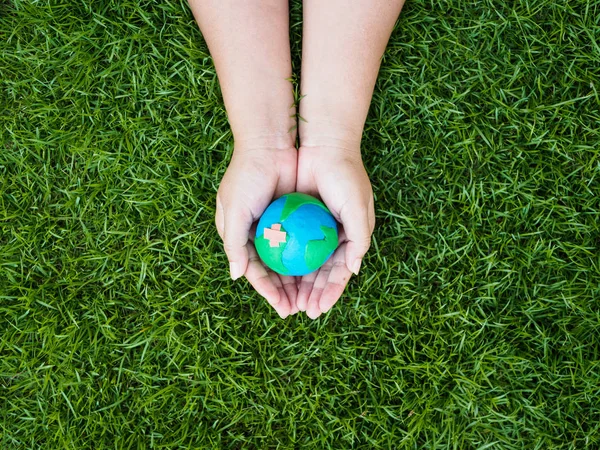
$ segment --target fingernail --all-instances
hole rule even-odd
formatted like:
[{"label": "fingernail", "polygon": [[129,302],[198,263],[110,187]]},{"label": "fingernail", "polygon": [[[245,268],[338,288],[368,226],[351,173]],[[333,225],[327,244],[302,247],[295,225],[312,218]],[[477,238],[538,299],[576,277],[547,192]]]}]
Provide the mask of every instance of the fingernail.
[{"label": "fingernail", "polygon": [[361,266],[362,260],[363,259],[357,258],[352,265],[351,271],[356,275],[358,275]]},{"label": "fingernail", "polygon": [[241,268],[239,264],[239,263],[234,262],[230,262],[230,275],[233,280],[235,280],[239,278],[244,274],[242,273],[241,272]]}]

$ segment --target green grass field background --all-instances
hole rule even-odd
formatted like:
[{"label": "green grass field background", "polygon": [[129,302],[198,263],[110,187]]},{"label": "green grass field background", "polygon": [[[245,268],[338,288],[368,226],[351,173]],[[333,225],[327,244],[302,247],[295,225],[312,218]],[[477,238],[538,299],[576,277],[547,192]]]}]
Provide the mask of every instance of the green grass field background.
[{"label": "green grass field background", "polygon": [[[375,191],[377,224],[370,252],[338,305],[315,322],[300,314],[282,321],[245,281],[232,283],[213,222],[216,189],[230,158],[232,140],[212,60],[185,1],[0,1],[0,449],[360,448],[365,449],[600,449],[600,2],[596,0],[408,0],[385,54],[364,134],[363,155]],[[299,68],[301,41],[301,3],[292,2],[291,36],[295,69]]]}]

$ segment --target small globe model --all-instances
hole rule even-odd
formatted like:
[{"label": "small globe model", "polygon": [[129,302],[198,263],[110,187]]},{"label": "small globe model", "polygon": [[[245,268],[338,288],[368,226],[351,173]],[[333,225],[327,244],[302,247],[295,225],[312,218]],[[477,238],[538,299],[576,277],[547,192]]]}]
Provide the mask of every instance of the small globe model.
[{"label": "small globe model", "polygon": [[260,257],[269,268],[282,275],[299,276],[305,275],[316,270],[324,264],[337,247],[338,243],[337,223],[325,205],[317,199],[309,195],[300,193],[291,193],[282,196],[271,203],[260,218],[256,231],[255,246]]}]

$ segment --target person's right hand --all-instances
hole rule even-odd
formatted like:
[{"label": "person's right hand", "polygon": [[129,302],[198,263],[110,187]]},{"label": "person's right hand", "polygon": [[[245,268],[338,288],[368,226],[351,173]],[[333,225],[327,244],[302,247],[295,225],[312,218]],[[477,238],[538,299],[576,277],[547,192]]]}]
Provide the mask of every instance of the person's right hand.
[{"label": "person's right hand", "polygon": [[247,148],[235,148],[233,156],[219,187],[217,194],[216,226],[224,244],[224,248],[230,264],[230,273],[233,280],[245,276],[258,293],[266,299],[282,318],[299,311],[296,305],[297,287],[295,278],[278,275],[264,266],[258,256],[253,242],[255,229],[254,222],[258,220],[272,200],[295,190],[296,181],[297,151],[294,147],[287,149]]}]

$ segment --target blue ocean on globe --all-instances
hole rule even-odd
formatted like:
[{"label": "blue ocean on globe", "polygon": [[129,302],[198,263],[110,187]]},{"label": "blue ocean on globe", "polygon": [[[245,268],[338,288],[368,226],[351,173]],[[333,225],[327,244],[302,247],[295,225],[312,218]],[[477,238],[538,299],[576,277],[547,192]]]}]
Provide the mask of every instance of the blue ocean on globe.
[{"label": "blue ocean on globe", "polygon": [[[275,271],[282,274],[298,276],[305,275],[315,270],[315,267],[308,267],[307,262],[311,257],[305,253],[311,248],[317,248],[317,252],[322,252],[326,245],[327,250],[322,259],[324,263],[330,257],[337,245],[337,223],[327,208],[315,199],[303,194],[289,194],[276,200],[265,210],[258,223],[256,234],[256,239],[263,238],[264,230],[271,227],[275,224],[280,224],[282,229],[286,234],[286,241],[276,248],[272,249],[265,245],[257,245],[261,258]],[[301,203],[296,207],[289,208],[285,217],[284,211],[289,195],[303,196],[307,198],[309,202]],[[325,241],[328,237],[331,241],[335,233],[335,242]],[[269,264],[273,259],[277,260],[275,264]],[[313,247],[308,245],[312,242]]]}]

